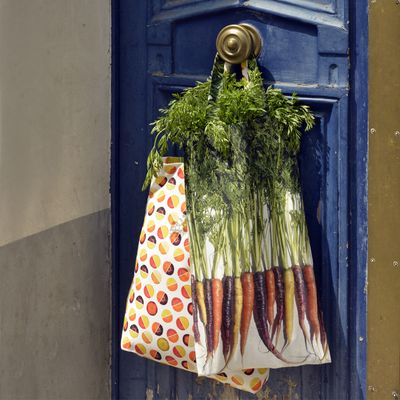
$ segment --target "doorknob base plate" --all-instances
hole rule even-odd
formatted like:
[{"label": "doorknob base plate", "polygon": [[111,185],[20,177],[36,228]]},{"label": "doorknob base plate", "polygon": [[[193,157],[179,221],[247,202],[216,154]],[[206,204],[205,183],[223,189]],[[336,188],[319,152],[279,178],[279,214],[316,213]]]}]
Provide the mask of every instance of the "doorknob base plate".
[{"label": "doorknob base plate", "polygon": [[244,27],[249,33],[251,37],[253,46],[252,45],[253,54],[251,54],[255,57],[258,57],[261,51],[262,45],[262,41],[261,36],[259,32],[253,25],[245,23],[241,23],[240,26]]}]

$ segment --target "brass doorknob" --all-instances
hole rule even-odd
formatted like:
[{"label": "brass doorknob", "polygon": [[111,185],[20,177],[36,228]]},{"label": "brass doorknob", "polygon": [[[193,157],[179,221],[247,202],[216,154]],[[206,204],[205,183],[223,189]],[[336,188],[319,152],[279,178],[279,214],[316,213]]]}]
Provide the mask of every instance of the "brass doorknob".
[{"label": "brass doorknob", "polygon": [[238,64],[252,56],[256,57],[259,55],[261,48],[261,38],[259,33],[256,28],[249,24],[233,24],[224,27],[219,33],[216,40],[216,45],[219,55],[227,62],[234,64]]}]

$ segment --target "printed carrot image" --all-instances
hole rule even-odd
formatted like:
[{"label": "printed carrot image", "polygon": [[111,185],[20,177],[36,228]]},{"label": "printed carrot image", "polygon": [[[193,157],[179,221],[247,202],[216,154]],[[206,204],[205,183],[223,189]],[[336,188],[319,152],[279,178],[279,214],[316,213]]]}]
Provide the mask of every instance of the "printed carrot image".
[{"label": "printed carrot image", "polygon": [[284,275],[284,281],[285,303],[284,334],[285,339],[284,348],[290,344],[292,340],[293,332],[293,322],[294,292],[294,277],[292,269],[289,268],[284,271],[283,277]]},{"label": "printed carrot image", "polygon": [[193,231],[191,237],[192,241],[190,247],[193,267],[191,279],[193,311],[194,336],[196,343],[200,343],[199,318],[202,323],[205,331],[207,352],[210,353],[211,345],[209,342],[209,335],[210,327],[208,317],[206,302],[206,295],[205,291],[206,281],[205,277],[209,277],[209,270],[205,261],[204,252],[198,244],[201,239],[202,232],[196,229],[189,217],[189,225]]},{"label": "printed carrot image", "polygon": [[207,325],[207,315],[205,302],[205,298],[203,281],[197,280],[196,281],[196,290],[197,300],[200,318],[201,322],[205,325]]},{"label": "printed carrot image", "polygon": [[213,325],[213,329],[212,333],[213,337],[213,351],[216,351],[217,347],[218,347],[221,330],[222,322],[222,310],[224,293],[223,290],[223,285],[221,279],[213,278],[212,281],[212,303]]},{"label": "printed carrot image", "polygon": [[289,363],[276,348],[273,344],[269,334],[266,319],[266,307],[265,284],[265,275],[261,272],[256,272],[254,275],[255,295],[254,312],[254,317],[257,329],[264,344],[267,348],[272,353],[279,359],[284,362]]},{"label": "printed carrot image", "polygon": [[233,334],[233,341],[232,345],[231,354],[234,354],[238,347],[239,339],[239,333],[241,325],[241,321],[243,306],[243,290],[241,281],[241,277],[235,276],[234,281],[234,294],[235,298],[234,307],[234,311]]},{"label": "printed carrot image", "polygon": [[324,323],[323,317],[323,313],[321,308],[319,304],[319,319],[321,335],[321,342],[323,350],[323,354],[322,361],[326,356],[328,351],[328,347],[327,336]]},{"label": "printed carrot image", "polygon": [[234,280],[233,276],[225,276],[223,284],[223,305],[222,310],[223,314],[222,329],[222,333],[223,353],[225,361],[227,361],[229,356],[232,345],[233,339],[234,309]]},{"label": "printed carrot image", "polygon": [[211,283],[212,295],[212,350],[214,353],[218,347],[221,333],[223,309],[223,301],[224,295],[222,279],[219,276],[219,264],[224,255],[226,240],[226,221],[221,218],[221,223],[214,226],[210,240],[214,247],[214,254],[212,260],[212,273],[213,275]]},{"label": "printed carrot image", "polygon": [[294,274],[295,286],[295,297],[298,315],[299,325],[303,333],[306,347],[307,347],[307,342],[310,341],[308,331],[305,324],[306,312],[306,300],[305,285],[302,270],[300,266],[296,265],[292,269]]},{"label": "printed carrot image", "polygon": [[226,360],[226,364],[227,366],[238,349],[239,345],[240,330],[242,325],[242,320],[243,304],[244,300],[242,283],[241,278],[242,269],[246,267],[248,258],[246,251],[246,240],[243,236],[243,226],[240,226],[240,219],[238,214],[231,218],[231,223],[228,228],[229,241],[230,243],[231,269],[229,265],[229,261],[227,261],[228,269],[228,274],[233,273],[233,322],[231,338],[231,343],[229,347],[229,355]]},{"label": "printed carrot image", "polygon": [[307,318],[311,328],[311,343],[314,337],[318,340],[320,335],[320,328],[318,314],[317,289],[316,288],[315,279],[313,267],[310,265],[306,265],[303,269],[303,273],[306,286],[307,294],[307,305],[306,312]]},{"label": "printed carrot image", "polygon": [[273,271],[275,280],[276,290],[276,303],[277,309],[272,329],[271,338],[272,336],[272,340],[276,334],[277,339],[279,336],[284,316],[284,304],[285,306],[284,298],[284,294],[283,275],[282,271],[280,267],[273,267]]},{"label": "printed carrot image", "polygon": [[194,275],[192,273],[191,278],[192,302],[193,306],[193,328],[194,338],[196,343],[200,343],[200,335],[198,323],[198,302],[196,286],[196,279]]},{"label": "printed carrot image", "polygon": [[255,294],[253,272],[244,272],[241,277],[242,288],[243,292],[243,304],[241,321],[240,332],[240,346],[241,354],[243,355],[245,350],[251,318],[253,313],[254,303],[254,298]]},{"label": "printed carrot image", "polygon": [[267,295],[267,319],[271,330],[272,332],[272,328],[274,319],[274,309],[276,300],[275,279],[274,274],[272,268],[265,270],[265,276]]},{"label": "printed carrot image", "polygon": [[236,261],[237,257],[231,252],[236,250],[234,247],[237,239],[233,231],[233,221],[230,221],[227,225],[227,233],[229,246],[225,247],[223,255],[223,261],[225,273],[223,280],[223,284],[222,329],[221,335],[222,339],[224,360],[226,366],[229,360],[231,352],[233,348],[234,342],[235,305],[235,286],[233,271],[236,265]]},{"label": "printed carrot image", "polygon": [[212,354],[213,350],[213,336],[214,328],[213,311],[212,288],[212,279],[205,279],[204,282],[205,301],[206,315],[207,322],[205,328],[206,326],[206,335],[207,355],[208,359]]}]

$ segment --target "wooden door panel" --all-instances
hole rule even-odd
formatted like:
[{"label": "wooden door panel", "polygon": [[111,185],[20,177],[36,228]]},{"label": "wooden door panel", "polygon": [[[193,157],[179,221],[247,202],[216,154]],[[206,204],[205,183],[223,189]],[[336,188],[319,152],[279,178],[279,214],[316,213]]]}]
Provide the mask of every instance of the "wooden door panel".
[{"label": "wooden door panel", "polygon": [[[118,246],[119,312],[116,330],[120,329],[125,299],[132,276],[137,237],[142,223],[146,195],[140,192],[140,185],[145,173],[145,159],[152,140],[149,136],[149,123],[157,117],[159,108],[167,106],[172,94],[208,77],[215,53],[215,39],[220,29],[227,24],[246,22],[255,25],[263,38],[263,48],[258,60],[266,83],[282,89],[285,94],[297,93],[302,101],[310,105],[317,118],[316,127],[304,136],[300,160],[304,198],[321,301],[327,327],[333,362],[329,365],[273,370],[268,386],[271,393],[295,398],[312,399],[349,399],[350,384],[349,312],[351,308],[349,290],[351,276],[349,272],[349,118],[349,55],[348,0],[214,0],[137,0],[134,7],[129,1],[120,0],[119,18],[125,25],[136,24],[134,28],[126,28],[121,34],[124,80],[129,85],[121,90],[122,127],[119,139],[119,218]],[[229,399],[233,392],[207,379],[198,379],[192,374],[147,361],[131,354],[119,352],[118,359],[119,398],[143,398],[146,393],[154,398],[207,398],[211,392],[215,399],[226,393]],[[252,398],[251,395],[235,392],[241,398]],[[141,113],[135,118],[129,114],[129,106],[132,112]],[[129,29],[134,29],[137,36],[131,34]]]}]

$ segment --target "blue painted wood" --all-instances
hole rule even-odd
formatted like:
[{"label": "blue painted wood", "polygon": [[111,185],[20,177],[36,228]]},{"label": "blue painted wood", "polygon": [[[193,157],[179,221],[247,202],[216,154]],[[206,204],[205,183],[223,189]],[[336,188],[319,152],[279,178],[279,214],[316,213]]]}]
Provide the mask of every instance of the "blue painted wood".
[{"label": "blue painted wood", "polygon": [[[365,399],[365,326],[366,304],[364,289],[366,270],[366,238],[367,74],[367,10],[366,0],[354,2],[350,5],[347,0],[210,0],[113,0],[113,131],[112,164],[113,260],[113,398],[145,398],[146,392],[155,399],[176,398],[220,398],[224,387],[189,373],[153,363],[119,350],[119,339],[126,299],[132,276],[138,237],[143,218],[146,195],[139,190],[145,173],[146,156],[151,144],[148,125],[158,114],[158,109],[165,106],[173,93],[206,78],[211,68],[216,34],[226,23],[249,22],[257,26],[263,37],[264,45],[259,61],[266,83],[281,88],[285,94],[298,93],[303,102],[310,104],[317,117],[317,126],[303,138],[300,161],[302,184],[321,303],[325,318],[333,361],[331,365],[273,370],[267,390],[270,395],[309,399]],[[236,393],[236,398],[249,399],[256,396]],[[352,59],[350,75],[348,53],[349,46]]]},{"label": "blue painted wood", "polygon": [[350,162],[350,182],[357,182],[350,186],[350,203],[351,207],[350,230],[350,263],[351,267],[350,284],[350,328],[349,332],[350,348],[350,392],[353,398],[366,399],[367,351],[367,294],[366,290],[367,278],[368,215],[368,172],[367,168],[368,148],[368,0],[362,0],[350,3],[350,18],[353,28],[350,33],[350,57],[354,66],[350,71],[350,82],[352,90],[350,92],[350,111],[351,115],[349,129],[350,135],[349,144],[351,157]]},{"label": "blue painted wood", "polygon": [[147,380],[146,369],[147,361],[138,357],[119,350],[119,341],[127,292],[133,275],[133,262],[136,250],[136,244],[142,222],[146,196],[140,189],[140,182],[143,178],[146,155],[147,129],[146,107],[137,107],[141,104],[145,104],[147,89],[145,76],[147,69],[147,45],[145,40],[146,32],[147,4],[143,1],[134,2],[118,1],[114,3],[113,27],[114,38],[118,39],[113,51],[114,90],[113,97],[114,126],[113,141],[113,176],[112,190],[113,230],[113,290],[115,294],[114,314],[113,318],[114,329],[117,333],[113,338],[113,397],[117,399],[144,399],[146,395]]},{"label": "blue painted wood", "polygon": [[[119,215],[119,140],[119,73],[119,28],[119,1],[112,1],[112,39],[112,77],[111,100],[111,123],[112,127],[111,150],[111,179],[110,190],[112,195],[111,210],[111,218],[112,234],[111,241],[112,249],[117,249],[119,244],[119,227],[118,223]],[[119,264],[119,251],[112,251],[112,297],[111,301],[112,305],[111,353],[111,396],[113,399],[118,398],[119,364],[119,348],[118,344],[120,335],[119,330],[119,285],[119,271],[117,267]]]}]

